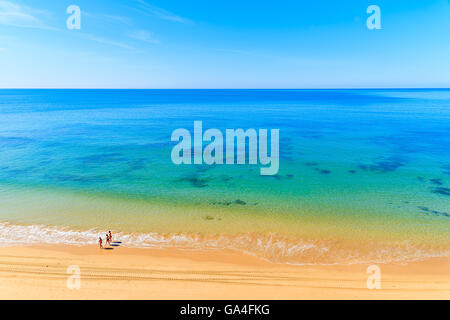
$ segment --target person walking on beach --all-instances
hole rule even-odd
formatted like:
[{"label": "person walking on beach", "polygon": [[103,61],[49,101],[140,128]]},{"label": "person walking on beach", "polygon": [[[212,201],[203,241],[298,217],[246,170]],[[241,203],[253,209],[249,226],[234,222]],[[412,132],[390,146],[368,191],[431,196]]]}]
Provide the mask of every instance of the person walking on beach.
[{"label": "person walking on beach", "polygon": [[102,243],[102,239],[100,236],[98,241],[99,245],[99,248],[102,249],[103,248]]},{"label": "person walking on beach", "polygon": [[109,232],[109,239],[111,243],[112,241],[112,234],[110,230]]},{"label": "person walking on beach", "polygon": [[109,246],[110,244],[110,238],[108,234],[106,234],[106,242]]}]

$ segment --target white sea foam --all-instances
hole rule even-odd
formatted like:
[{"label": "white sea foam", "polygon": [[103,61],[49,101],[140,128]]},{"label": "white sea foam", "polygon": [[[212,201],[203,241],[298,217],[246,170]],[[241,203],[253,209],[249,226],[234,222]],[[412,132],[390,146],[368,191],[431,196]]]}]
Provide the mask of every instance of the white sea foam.
[{"label": "white sea foam", "polygon": [[[339,242],[297,239],[289,238],[274,234],[250,234],[207,236],[196,234],[169,234],[147,233],[114,233],[114,240],[122,241],[121,246],[137,248],[161,248],[174,247],[182,249],[232,249],[259,257],[276,263],[301,264],[342,264],[365,263],[379,263],[397,261],[413,261],[438,257],[450,257],[450,251],[448,247],[431,247],[406,241],[391,243],[369,243],[362,250],[360,246],[346,247]],[[80,231],[59,227],[40,225],[18,225],[0,221],[0,246],[49,245],[61,244],[79,246],[96,245],[98,237],[105,235],[106,230],[99,230],[95,229]]]}]

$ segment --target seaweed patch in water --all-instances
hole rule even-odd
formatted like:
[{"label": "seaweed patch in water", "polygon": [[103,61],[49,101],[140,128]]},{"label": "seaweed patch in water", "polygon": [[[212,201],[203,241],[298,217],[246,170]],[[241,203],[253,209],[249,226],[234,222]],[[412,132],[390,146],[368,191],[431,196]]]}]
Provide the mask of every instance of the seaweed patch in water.
[{"label": "seaweed patch in water", "polygon": [[314,168],[314,170],[315,170],[321,174],[326,175],[330,174],[331,172],[330,170],[324,169]]},{"label": "seaweed patch in water", "polygon": [[241,205],[245,205],[248,204],[244,201],[239,199],[236,199],[236,200],[232,202],[230,201],[215,201],[211,202],[212,205],[216,205],[229,206],[233,204]]},{"label": "seaweed patch in water", "polygon": [[442,179],[438,178],[432,178],[434,179],[429,179],[430,182],[436,185],[442,185],[443,183],[442,184]]},{"label": "seaweed patch in water", "polygon": [[397,170],[399,167],[404,166],[404,162],[395,158],[391,157],[386,159],[374,161],[373,164],[368,165],[362,164],[359,165],[359,168],[363,170],[370,171],[380,172],[384,173],[387,172],[391,172]]},{"label": "seaweed patch in water", "polygon": [[437,216],[441,216],[450,217],[450,214],[446,212],[441,212],[436,210],[432,210],[427,207],[423,206],[418,206],[419,209],[427,213],[427,214],[431,214]]},{"label": "seaweed patch in water", "polygon": [[435,187],[437,188],[433,188],[431,192],[438,194],[447,195],[445,196],[450,196],[450,188],[440,187]]},{"label": "seaweed patch in water", "polygon": [[354,174],[358,171],[354,170],[349,170],[348,172],[351,174]]},{"label": "seaweed patch in water", "polygon": [[180,182],[188,182],[193,186],[197,188],[203,188],[208,186],[207,182],[209,181],[208,179],[200,178],[199,178],[195,176],[189,176],[191,177],[186,177],[178,179],[177,181]]},{"label": "seaweed patch in water", "polygon": [[232,203],[229,201],[215,201],[210,204],[217,205],[223,205],[228,206]]}]

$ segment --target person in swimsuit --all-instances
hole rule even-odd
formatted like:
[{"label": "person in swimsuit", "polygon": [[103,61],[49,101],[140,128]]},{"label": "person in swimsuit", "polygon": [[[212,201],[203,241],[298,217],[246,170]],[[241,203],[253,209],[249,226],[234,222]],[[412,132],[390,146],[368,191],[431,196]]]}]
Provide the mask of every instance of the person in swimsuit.
[{"label": "person in swimsuit", "polygon": [[102,239],[100,236],[98,241],[99,245],[99,248],[102,249],[103,248],[102,243]]}]

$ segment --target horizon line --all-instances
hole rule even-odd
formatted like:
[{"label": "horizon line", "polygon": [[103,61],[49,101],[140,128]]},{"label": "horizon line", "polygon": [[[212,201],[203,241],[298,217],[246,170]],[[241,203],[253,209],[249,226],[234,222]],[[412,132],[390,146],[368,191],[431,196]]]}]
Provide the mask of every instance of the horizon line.
[{"label": "horizon line", "polygon": [[450,87],[332,87],[290,88],[137,88],[129,87],[131,88],[96,87],[92,88],[72,87],[56,88],[58,87],[15,87],[13,88],[0,88],[0,90],[400,90],[423,90],[427,89],[442,90],[450,90]]}]

